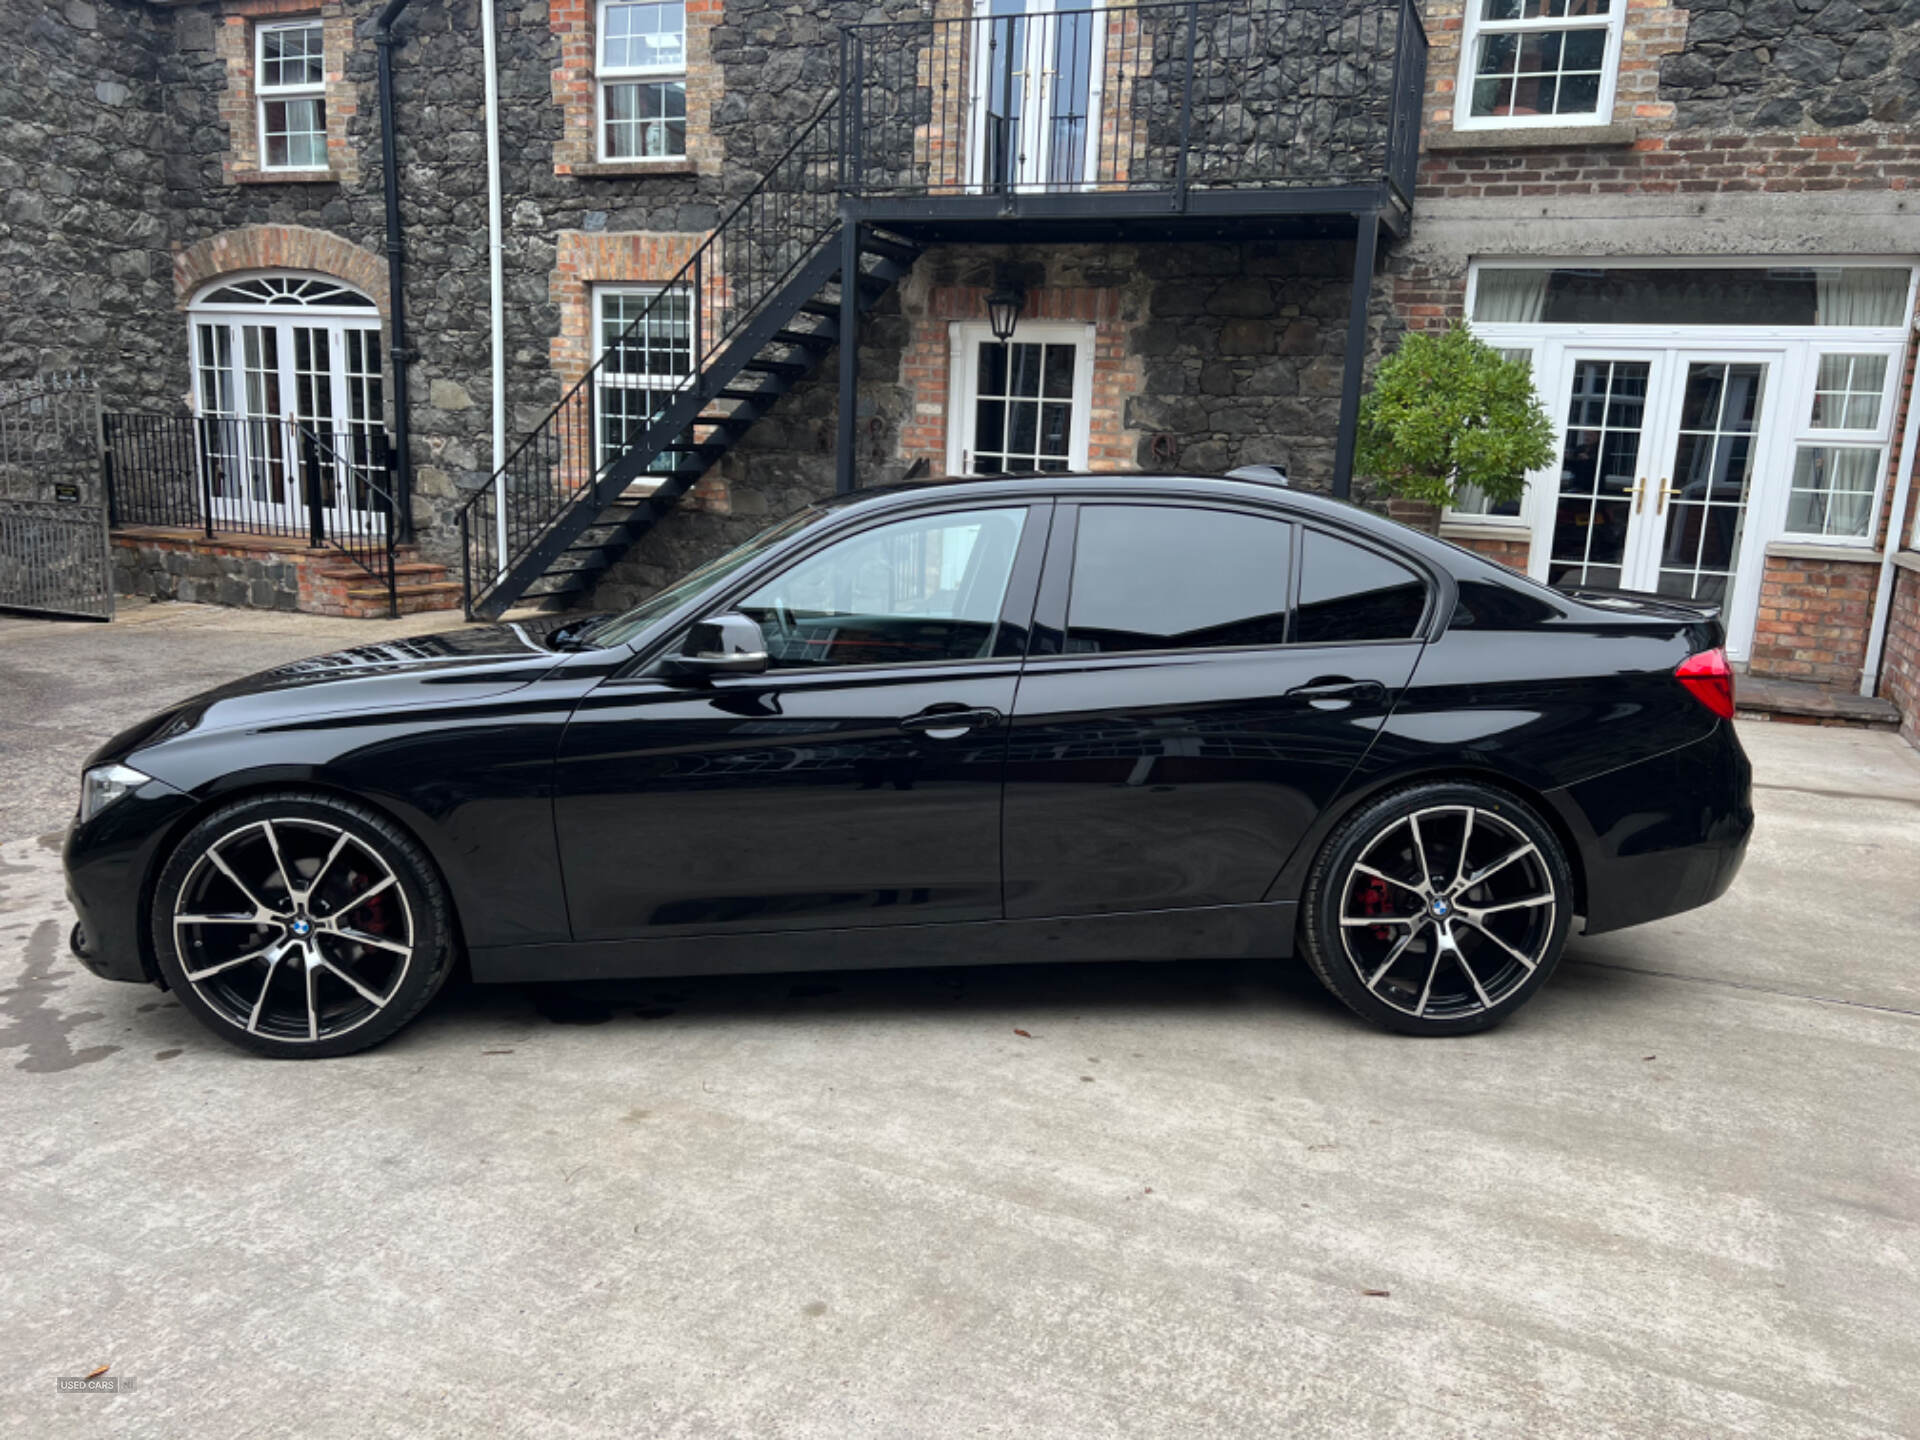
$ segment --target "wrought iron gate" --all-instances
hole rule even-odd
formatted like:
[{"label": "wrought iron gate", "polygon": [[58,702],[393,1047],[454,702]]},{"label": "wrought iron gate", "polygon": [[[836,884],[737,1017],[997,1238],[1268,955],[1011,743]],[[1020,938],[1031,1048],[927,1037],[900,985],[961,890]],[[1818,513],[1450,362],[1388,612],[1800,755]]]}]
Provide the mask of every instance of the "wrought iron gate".
[{"label": "wrought iron gate", "polygon": [[101,423],[97,388],[85,375],[52,376],[0,388],[0,608],[106,621],[112,618],[114,601],[106,499],[101,474]]}]

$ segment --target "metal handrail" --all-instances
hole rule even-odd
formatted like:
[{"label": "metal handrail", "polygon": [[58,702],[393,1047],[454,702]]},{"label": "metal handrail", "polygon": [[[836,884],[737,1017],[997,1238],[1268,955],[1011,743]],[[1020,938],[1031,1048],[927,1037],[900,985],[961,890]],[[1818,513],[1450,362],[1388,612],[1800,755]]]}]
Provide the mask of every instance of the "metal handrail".
[{"label": "metal handrail", "polygon": [[[399,504],[390,480],[395,453],[385,428],[367,427],[325,433],[315,422],[293,418],[107,413],[101,419],[101,457],[110,521],[117,526],[146,524],[197,529],[211,539],[217,529],[303,541],[309,549],[333,548],[387,587],[389,614],[397,613],[397,556]],[[366,526],[332,524],[321,498],[329,467],[336,483],[354,486],[371,502],[358,512]],[[230,496],[240,511],[217,517],[216,477],[245,486],[265,482],[294,489],[294,500],[259,502]],[[369,458],[358,459],[340,447],[343,440],[351,447],[367,445]]]},{"label": "metal handrail", "polygon": [[1100,192],[1165,194],[1174,210],[1185,209],[1188,191],[1396,183],[1398,136],[1410,128],[1417,138],[1421,97],[1404,82],[1425,72],[1426,35],[1412,0],[1147,0],[1139,4],[1064,8],[1027,14],[934,16],[862,22],[845,28],[844,95],[863,120],[846,179],[850,194],[871,198],[1042,192],[1085,197],[1079,209],[1098,212]]},{"label": "metal handrail", "polygon": [[[684,304],[689,333],[685,368],[645,373],[635,388],[666,393],[698,389],[707,361],[735,337],[756,311],[838,228],[838,95],[819,109],[761,179],[733,205],[690,257],[656,292],[489,478],[457,507],[469,586],[481,600],[505,571],[538,543],[554,521],[589,493],[626,452],[605,453],[593,401],[614,357],[626,357],[630,342],[648,333],[655,320]],[[798,160],[802,168],[792,194],[782,189]],[[644,432],[646,417],[621,416],[622,424]],[[809,167],[819,166],[818,188],[808,189]],[[801,201],[817,199],[817,214],[803,214]],[[511,509],[499,507],[504,494]]]}]

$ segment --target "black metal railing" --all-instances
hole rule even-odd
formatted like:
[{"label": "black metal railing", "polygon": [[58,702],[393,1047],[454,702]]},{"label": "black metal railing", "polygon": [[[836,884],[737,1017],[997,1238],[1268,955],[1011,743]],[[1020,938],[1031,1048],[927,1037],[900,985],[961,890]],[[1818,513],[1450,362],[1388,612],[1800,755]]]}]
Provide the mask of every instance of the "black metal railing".
[{"label": "black metal railing", "polygon": [[390,613],[397,613],[395,480],[392,442],[384,429],[363,426],[340,430],[302,420],[127,413],[102,415],[103,459],[110,520],[115,527],[144,526],[198,530],[209,540],[224,535],[271,537],[340,552],[386,588]]},{"label": "black metal railing", "polygon": [[1393,184],[1403,201],[1411,196],[1427,41],[1412,0],[1176,0],[1166,3],[856,25],[845,31],[842,80],[847,136],[845,184],[862,197],[945,196],[1002,193],[1166,193],[1177,208],[1190,190]]},{"label": "black metal railing", "polygon": [[[601,340],[594,322],[598,356],[532,432],[513,449],[501,469],[459,508],[469,613],[485,602],[507,571],[538,544],[561,515],[591,495],[603,506],[615,499],[609,473],[631,450],[693,437],[691,428],[678,436],[648,436],[665,407],[697,390],[711,359],[737,337],[749,319],[838,229],[840,134],[837,102],[828,103],[758,183],[739,200],[680,270],[662,283],[617,337]],[[675,454],[667,451],[659,468],[674,469]]]}]

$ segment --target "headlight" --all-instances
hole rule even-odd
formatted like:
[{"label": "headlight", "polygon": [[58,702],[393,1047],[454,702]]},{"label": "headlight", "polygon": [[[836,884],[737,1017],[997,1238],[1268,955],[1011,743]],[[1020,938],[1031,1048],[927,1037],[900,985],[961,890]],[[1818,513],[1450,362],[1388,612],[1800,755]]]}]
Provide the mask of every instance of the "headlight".
[{"label": "headlight", "polygon": [[89,821],[115,801],[149,781],[150,777],[126,765],[117,763],[93,768],[84,772],[79,817],[82,823]]}]

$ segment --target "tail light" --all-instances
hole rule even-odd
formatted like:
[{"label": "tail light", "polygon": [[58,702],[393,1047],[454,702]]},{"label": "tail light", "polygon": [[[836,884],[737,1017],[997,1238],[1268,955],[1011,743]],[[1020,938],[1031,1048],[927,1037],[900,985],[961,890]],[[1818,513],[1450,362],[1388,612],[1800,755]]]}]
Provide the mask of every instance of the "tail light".
[{"label": "tail light", "polygon": [[1691,655],[1675,669],[1676,678],[1701,704],[1721,718],[1731,719],[1735,711],[1734,676],[1723,648],[1715,648]]}]

